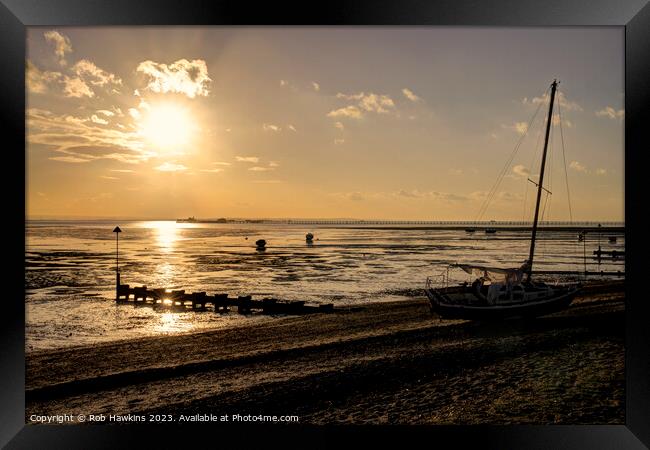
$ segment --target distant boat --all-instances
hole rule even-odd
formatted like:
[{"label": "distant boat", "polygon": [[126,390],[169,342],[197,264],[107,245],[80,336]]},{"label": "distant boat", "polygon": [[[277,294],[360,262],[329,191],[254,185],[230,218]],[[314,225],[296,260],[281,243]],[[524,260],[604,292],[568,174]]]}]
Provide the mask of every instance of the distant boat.
[{"label": "distant boat", "polygon": [[494,234],[498,231],[494,228],[486,228],[485,231],[486,234]]},{"label": "distant boat", "polygon": [[314,235],[310,232],[306,234],[305,238],[307,243],[312,243],[313,241]]},{"label": "distant boat", "polygon": [[468,233],[473,233],[477,230],[473,228],[467,228],[464,230]]},{"label": "distant boat", "polygon": [[256,241],[256,246],[258,250],[264,250],[266,246],[266,242],[264,239],[260,239]]},{"label": "distant boat", "polygon": [[[432,313],[437,313],[441,318],[481,320],[501,319],[511,317],[533,317],[548,314],[566,308],[580,289],[580,284],[568,285],[550,285],[532,280],[532,272],[541,196],[543,189],[544,173],[553,108],[557,85],[555,79],[551,86],[550,98],[543,152],[537,192],[537,197],[528,259],[519,268],[496,268],[467,264],[454,264],[449,267],[458,267],[477,277],[472,284],[464,283],[458,286],[434,287],[429,277],[426,281],[425,292],[430,301]],[[485,228],[486,233],[495,233],[495,228]],[[446,284],[450,281],[447,272]]]}]

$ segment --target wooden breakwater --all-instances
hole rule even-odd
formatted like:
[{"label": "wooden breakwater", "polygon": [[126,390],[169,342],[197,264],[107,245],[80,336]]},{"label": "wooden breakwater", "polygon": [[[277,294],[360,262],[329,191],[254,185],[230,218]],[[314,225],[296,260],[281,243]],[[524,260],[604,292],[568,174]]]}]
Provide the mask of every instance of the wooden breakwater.
[{"label": "wooden breakwater", "polygon": [[197,292],[187,293],[183,290],[155,289],[148,289],[147,286],[133,287],[129,285],[118,284],[116,288],[116,304],[129,304],[137,306],[149,306],[157,309],[179,311],[211,311],[223,313],[230,311],[230,307],[236,307],[239,314],[250,314],[255,310],[265,314],[288,314],[292,315],[333,312],[333,304],[308,305],[303,301],[289,301],[267,298],[253,301],[252,296],[245,296],[229,297],[227,293],[209,295],[205,292]]}]

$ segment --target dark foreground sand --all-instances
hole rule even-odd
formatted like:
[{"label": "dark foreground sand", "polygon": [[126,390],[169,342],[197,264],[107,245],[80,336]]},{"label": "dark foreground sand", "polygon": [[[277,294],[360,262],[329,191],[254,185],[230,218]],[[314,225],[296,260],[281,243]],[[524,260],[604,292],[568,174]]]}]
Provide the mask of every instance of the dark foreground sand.
[{"label": "dark foreground sand", "polygon": [[253,326],[190,335],[142,339],[90,347],[32,353],[27,356],[27,423],[31,414],[174,414],[254,414],[298,415],[301,423],[362,423],[461,424],[550,423],[583,424],[624,423],[624,301],[623,282],[588,286],[567,311],[529,321],[516,320],[490,324],[461,321],[440,321],[430,314],[426,298],[419,297],[328,314],[278,318]]}]

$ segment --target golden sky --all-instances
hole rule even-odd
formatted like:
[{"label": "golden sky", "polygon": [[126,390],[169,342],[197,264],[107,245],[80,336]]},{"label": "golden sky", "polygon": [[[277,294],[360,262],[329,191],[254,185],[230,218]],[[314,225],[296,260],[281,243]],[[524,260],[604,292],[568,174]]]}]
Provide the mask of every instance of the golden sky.
[{"label": "golden sky", "polygon": [[[561,80],[544,186],[553,193],[544,211],[544,220],[568,220],[567,179],[573,220],[624,220],[623,30],[618,28],[582,28],[524,29],[424,27],[296,27],[212,27],[32,28],[27,31],[27,217],[112,217],[153,219],[239,217],[446,220],[530,220],[534,186],[527,179],[538,177],[543,125],[548,106],[547,88],[555,77]],[[483,215],[481,207],[500,173],[503,179]],[[510,157],[520,138],[525,137],[511,162]]]}]

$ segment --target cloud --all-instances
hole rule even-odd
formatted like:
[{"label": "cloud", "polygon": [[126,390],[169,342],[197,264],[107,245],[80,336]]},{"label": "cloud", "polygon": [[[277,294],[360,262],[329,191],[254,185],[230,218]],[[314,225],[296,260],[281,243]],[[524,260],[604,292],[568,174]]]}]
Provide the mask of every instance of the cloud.
[{"label": "cloud", "polygon": [[30,108],[26,110],[26,123],[27,133],[26,137],[29,144],[44,145],[63,155],[58,155],[56,160],[67,162],[85,162],[98,159],[111,159],[127,163],[137,163],[148,159],[155,154],[147,150],[137,132],[125,131],[107,126],[99,126],[89,118],[84,118],[68,115],[58,115],[43,109]]},{"label": "cloud", "polygon": [[402,93],[403,93],[405,97],[413,102],[417,102],[421,100],[421,98],[416,95],[410,90],[406,88],[402,89]]},{"label": "cloud", "polygon": [[109,122],[105,120],[100,118],[96,115],[92,115],[91,117],[91,121],[94,123],[100,124],[103,125],[107,125],[108,123]]},{"label": "cloud", "polygon": [[135,173],[135,171],[130,169],[111,169],[112,172],[125,173]]},{"label": "cloud", "polygon": [[320,92],[320,85],[316,82],[311,81],[313,82],[311,83],[314,90],[318,92],[319,90]]},{"label": "cloud", "polygon": [[79,77],[95,86],[118,85],[122,85],[122,80],[114,74],[108,72],[99,68],[92,62],[83,58],[72,66],[71,70]]},{"label": "cloud", "polygon": [[339,121],[338,121],[334,123],[335,128],[342,130],[344,130],[344,124]]},{"label": "cloud", "polygon": [[599,168],[595,170],[596,175],[600,175],[600,176],[608,174],[606,170],[602,168]]},{"label": "cloud", "polygon": [[296,128],[293,125],[289,124],[288,127],[288,129],[294,132],[297,132]]},{"label": "cloud", "polygon": [[581,172],[587,172],[587,168],[579,162],[577,161],[572,161],[569,165],[570,168],[576,171]]},{"label": "cloud", "polygon": [[512,125],[502,125],[502,128],[507,129],[509,129],[515,131],[519,134],[522,135],[526,133],[528,129],[528,124],[525,122],[517,122]]},{"label": "cloud", "polygon": [[269,163],[269,167],[279,167],[279,164],[277,162],[273,161],[272,161],[270,162]]},{"label": "cloud", "polygon": [[128,111],[130,116],[134,119],[138,120],[141,118],[141,114],[137,109],[133,108],[129,108],[129,110]]},{"label": "cloud", "polygon": [[212,169],[203,169],[199,170],[202,172],[213,173],[218,173],[223,171],[225,169],[219,168],[214,168]]},{"label": "cloud", "polygon": [[157,169],[155,170],[166,172],[172,172],[183,171],[187,170],[187,167],[181,164],[177,164],[168,162],[166,162],[154,168]]},{"label": "cloud", "polygon": [[64,92],[67,97],[79,98],[86,97],[91,98],[95,96],[94,92],[91,89],[81,78],[65,76],[64,81]]},{"label": "cloud", "polygon": [[71,156],[59,156],[55,157],[51,157],[48,159],[62,162],[73,163],[85,163],[90,161],[89,159],[77,158],[79,157]]},{"label": "cloud", "polygon": [[515,165],[512,170],[514,174],[520,177],[527,178],[530,174],[530,170],[523,165]]},{"label": "cloud", "polygon": [[186,59],[181,59],[169,65],[148,60],[140,63],[137,68],[137,72],[143,73],[148,79],[148,83],[145,89],[158,93],[181,93],[191,98],[198,96],[209,96],[209,85],[212,80],[209,78],[206,61],[198,59],[190,61]]},{"label": "cloud", "polygon": [[289,83],[285,80],[280,80],[280,86],[285,86]]},{"label": "cloud", "polygon": [[236,161],[240,162],[255,163],[259,162],[259,158],[255,156],[236,156]]},{"label": "cloud", "polygon": [[263,130],[266,131],[270,131],[277,132],[281,131],[281,128],[276,125],[263,123]]},{"label": "cloud", "polygon": [[606,107],[600,110],[595,112],[596,116],[601,117],[606,117],[612,119],[623,119],[625,113],[623,109],[617,110],[609,106],[606,106]]},{"label": "cloud", "polygon": [[27,60],[26,67],[26,86],[28,91],[32,93],[44,93],[47,91],[48,85],[54,82],[60,82],[63,77],[62,73],[49,71],[42,71],[35,66],[31,61]]},{"label": "cloud", "polygon": [[212,164],[216,165],[229,166],[232,164],[228,162],[213,162]]},{"label": "cloud", "polygon": [[329,117],[347,117],[351,118],[360,119],[362,115],[361,111],[355,106],[351,105],[346,107],[331,111],[326,115]]},{"label": "cloud", "polygon": [[102,175],[101,177],[100,175],[100,178],[110,180],[119,180],[119,178],[115,177]]},{"label": "cloud", "polygon": [[341,138],[335,138],[334,140],[334,144],[336,145],[340,145],[344,143],[345,143],[345,139]]},{"label": "cloud", "polygon": [[[578,111],[580,112],[584,110],[580,105],[573,101],[568,100],[563,92],[558,92],[556,97],[556,101],[558,101],[562,109],[569,111]],[[525,97],[522,101],[522,103],[527,104],[529,103],[534,104],[540,104],[538,103],[548,104],[550,99],[549,93],[545,93],[542,97],[535,97],[530,100]]]},{"label": "cloud", "polygon": [[55,54],[59,59],[59,63],[62,65],[66,65],[65,55],[72,51],[70,40],[67,36],[65,36],[54,30],[51,30],[44,33],[45,40],[49,43],[54,45],[55,50]]},{"label": "cloud", "polygon": [[104,115],[108,117],[111,117],[115,115],[116,114],[112,111],[108,110],[97,110],[97,113],[100,114]]},{"label": "cloud", "polygon": [[274,170],[273,168],[262,167],[258,166],[255,166],[250,168],[247,170],[259,172]]}]

